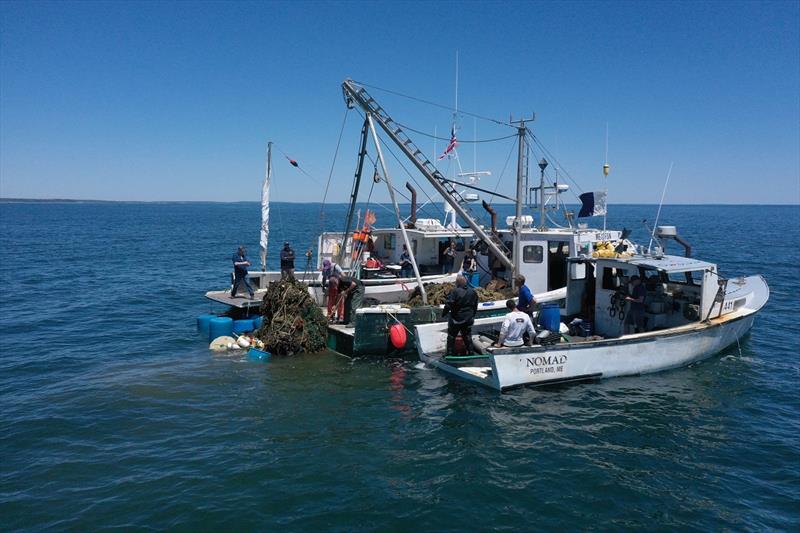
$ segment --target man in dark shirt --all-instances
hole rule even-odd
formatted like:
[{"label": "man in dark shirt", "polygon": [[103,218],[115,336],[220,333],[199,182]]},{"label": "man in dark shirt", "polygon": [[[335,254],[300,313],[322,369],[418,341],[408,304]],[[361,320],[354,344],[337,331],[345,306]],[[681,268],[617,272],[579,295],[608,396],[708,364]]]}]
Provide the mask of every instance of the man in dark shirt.
[{"label": "man in dark shirt", "polygon": [[627,325],[634,325],[634,333],[640,333],[645,331],[644,320],[645,307],[644,302],[646,294],[646,290],[637,274],[630,277],[630,282],[632,287],[631,294],[624,299],[630,302],[626,322]]},{"label": "man in dark shirt", "polygon": [[400,257],[401,277],[405,278],[413,276],[413,267],[411,261],[410,255],[408,251],[407,246],[403,243],[403,250]]},{"label": "man in dark shirt", "polygon": [[342,276],[332,275],[329,279],[329,283],[338,283],[338,289],[339,291],[338,298],[344,298],[345,302],[344,317],[343,322],[350,326],[354,326],[355,316],[355,311],[362,306],[364,291],[364,285],[360,280],[350,276],[340,275]]},{"label": "man in dark shirt", "polygon": [[240,285],[243,283],[248,291],[251,300],[254,296],[254,291],[248,279],[248,267],[251,264],[246,256],[246,249],[244,246],[240,246],[237,251],[237,252],[232,255],[232,260],[234,268],[234,282],[231,291],[231,297],[235,298]]},{"label": "man in dark shirt", "polygon": [[468,285],[466,278],[462,275],[458,275],[456,282],[456,286],[449,295],[444,307],[443,316],[449,316],[448,323],[446,357],[454,355],[455,336],[460,333],[464,342],[468,356],[474,352],[471,336],[471,331],[478,304],[478,297],[474,288]]},{"label": "man in dark shirt", "polygon": [[280,253],[280,257],[281,279],[294,279],[294,266],[295,254],[294,250],[290,247],[290,243],[288,242],[284,242],[284,246]]}]

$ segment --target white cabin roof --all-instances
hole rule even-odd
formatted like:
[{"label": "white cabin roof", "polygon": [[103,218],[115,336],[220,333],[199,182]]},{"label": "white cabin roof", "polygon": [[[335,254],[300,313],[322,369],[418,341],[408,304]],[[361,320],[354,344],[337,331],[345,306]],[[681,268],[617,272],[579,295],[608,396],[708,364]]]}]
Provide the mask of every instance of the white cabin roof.
[{"label": "white cabin roof", "polygon": [[603,259],[604,261],[613,262],[622,262],[647,269],[651,269],[666,272],[681,272],[711,269],[716,269],[716,265],[711,263],[692,258],[680,256],[666,255],[659,259],[654,257],[637,255],[629,258]]}]

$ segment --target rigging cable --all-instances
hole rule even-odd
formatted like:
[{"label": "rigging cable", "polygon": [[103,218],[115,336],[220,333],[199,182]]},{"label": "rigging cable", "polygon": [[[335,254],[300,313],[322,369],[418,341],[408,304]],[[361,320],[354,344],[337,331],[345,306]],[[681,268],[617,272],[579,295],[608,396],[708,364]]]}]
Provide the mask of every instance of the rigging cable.
[{"label": "rigging cable", "polygon": [[322,201],[320,208],[320,223],[319,234],[324,230],[324,210],[328,193],[338,154],[346,123],[350,109],[346,107],[345,113],[336,146],[335,152],[333,158]]},{"label": "rigging cable", "polygon": [[[458,144],[475,144],[495,142],[518,136],[515,134],[511,134],[509,135],[495,138],[487,139],[464,140],[460,139],[457,140]],[[405,129],[426,137],[447,142],[451,141],[451,138],[447,138],[441,137],[415,129],[409,126],[395,121],[395,123]]]},{"label": "rigging cable", "polygon": [[416,97],[404,94],[399,92],[358,81],[352,80],[357,84],[374,89],[398,96],[429,105],[450,111],[455,113],[459,113],[465,115],[470,116],[497,124],[515,128],[517,127],[507,122],[480,115],[462,110],[449,106],[429,101]]}]

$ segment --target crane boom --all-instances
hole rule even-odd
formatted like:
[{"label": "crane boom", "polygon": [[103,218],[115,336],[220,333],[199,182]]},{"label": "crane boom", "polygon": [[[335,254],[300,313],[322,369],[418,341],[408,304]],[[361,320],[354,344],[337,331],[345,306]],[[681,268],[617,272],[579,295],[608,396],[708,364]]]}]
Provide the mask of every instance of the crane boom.
[{"label": "crane boom", "polygon": [[346,103],[351,108],[355,102],[365,113],[370,114],[373,119],[413,163],[434,188],[489,248],[492,252],[504,265],[515,273],[514,262],[509,258],[510,254],[508,250],[499,238],[486,232],[476,221],[462,204],[464,200],[449,180],[446,180],[430,161],[397,124],[365,89],[348,78],[341,84]]}]

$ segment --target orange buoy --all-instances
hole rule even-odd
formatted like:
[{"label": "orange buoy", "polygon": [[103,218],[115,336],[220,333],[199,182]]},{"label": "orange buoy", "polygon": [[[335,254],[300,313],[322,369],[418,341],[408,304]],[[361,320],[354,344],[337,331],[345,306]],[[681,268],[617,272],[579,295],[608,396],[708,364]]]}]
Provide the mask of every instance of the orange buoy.
[{"label": "orange buoy", "polygon": [[407,341],[407,336],[405,328],[401,323],[395,322],[389,329],[389,338],[391,343],[394,348],[399,349],[404,348]]}]

